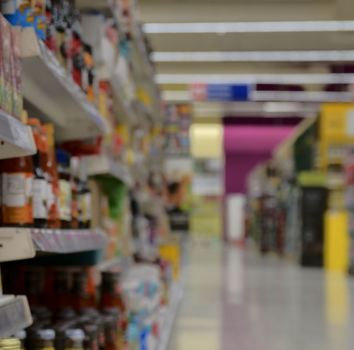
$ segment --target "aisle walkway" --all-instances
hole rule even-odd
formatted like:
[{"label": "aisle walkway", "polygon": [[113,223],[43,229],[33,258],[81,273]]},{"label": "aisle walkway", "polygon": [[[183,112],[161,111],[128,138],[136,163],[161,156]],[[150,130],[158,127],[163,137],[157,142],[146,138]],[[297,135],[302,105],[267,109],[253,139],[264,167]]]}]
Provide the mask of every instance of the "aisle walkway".
[{"label": "aisle walkway", "polygon": [[185,295],[175,327],[169,350],[342,350],[354,349],[354,310],[350,300],[354,298],[354,279],[340,276],[327,276],[319,270],[302,269],[276,257],[261,258],[255,253],[245,253],[234,248],[223,248],[216,242],[192,244],[186,275]]}]

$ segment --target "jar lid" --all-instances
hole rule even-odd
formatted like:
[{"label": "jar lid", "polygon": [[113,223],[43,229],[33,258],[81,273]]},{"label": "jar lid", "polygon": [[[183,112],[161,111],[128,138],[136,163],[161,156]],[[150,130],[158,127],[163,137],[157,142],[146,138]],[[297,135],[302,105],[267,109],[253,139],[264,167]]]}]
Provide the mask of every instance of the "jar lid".
[{"label": "jar lid", "polygon": [[37,333],[40,338],[44,340],[50,341],[55,339],[55,331],[52,329],[40,329],[42,330],[38,330]]},{"label": "jar lid", "polygon": [[85,334],[82,329],[67,329],[65,333],[68,338],[74,341],[83,341],[85,337]]}]

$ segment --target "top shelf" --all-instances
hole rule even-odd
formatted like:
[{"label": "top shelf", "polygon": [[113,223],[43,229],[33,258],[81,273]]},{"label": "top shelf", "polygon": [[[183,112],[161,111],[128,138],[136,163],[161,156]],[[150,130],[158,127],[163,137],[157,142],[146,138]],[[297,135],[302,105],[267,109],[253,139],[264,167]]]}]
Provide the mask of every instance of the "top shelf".
[{"label": "top shelf", "polygon": [[24,97],[37,109],[43,114],[42,117],[48,121],[54,123],[56,130],[56,139],[59,141],[68,141],[95,137],[108,132],[109,126],[106,120],[98,111],[93,104],[88,101],[85,95],[79,87],[75,83],[59,63],[56,58],[36,36],[35,31],[31,28],[25,28],[22,32],[23,83]]}]

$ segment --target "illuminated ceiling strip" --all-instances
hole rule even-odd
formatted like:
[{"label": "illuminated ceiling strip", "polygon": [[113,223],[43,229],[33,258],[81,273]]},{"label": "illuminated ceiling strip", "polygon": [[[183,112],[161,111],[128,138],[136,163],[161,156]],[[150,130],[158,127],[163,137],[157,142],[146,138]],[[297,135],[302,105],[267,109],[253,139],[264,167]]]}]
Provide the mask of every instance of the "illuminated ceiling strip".
[{"label": "illuminated ceiling strip", "polygon": [[322,51],[257,51],[217,52],[157,52],[153,53],[152,57],[155,62],[347,62],[349,61],[354,62],[354,50],[339,51],[333,50],[324,50]]},{"label": "illuminated ceiling strip", "polygon": [[146,23],[144,26],[144,32],[151,34],[161,34],[165,33],[172,34],[195,33],[260,33],[305,32],[331,32],[354,31],[354,21],[292,21],[288,22],[239,22],[233,23],[229,22],[221,23]]},{"label": "illuminated ceiling strip", "polygon": [[247,83],[252,84],[354,84],[354,74],[290,74],[284,73],[282,74],[158,74],[155,81],[159,84],[194,84],[198,83],[207,84],[243,84]]},{"label": "illuminated ceiling strip", "polygon": [[312,91],[300,92],[296,91],[292,92],[284,91],[253,91],[251,95],[251,100],[256,101],[278,101],[301,102],[351,102],[354,100],[353,93],[349,92],[328,92]]}]

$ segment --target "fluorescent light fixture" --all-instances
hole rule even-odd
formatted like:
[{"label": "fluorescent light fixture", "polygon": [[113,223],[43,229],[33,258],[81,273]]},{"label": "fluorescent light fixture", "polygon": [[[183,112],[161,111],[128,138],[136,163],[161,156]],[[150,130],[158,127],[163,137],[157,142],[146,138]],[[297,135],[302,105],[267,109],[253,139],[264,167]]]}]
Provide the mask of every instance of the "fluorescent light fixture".
[{"label": "fluorescent light fixture", "polygon": [[354,62],[354,50],[336,51],[338,50],[325,50],[321,51],[242,51],[230,52],[226,51],[222,52],[173,52],[156,52],[152,55],[154,62],[349,62],[347,61]]},{"label": "fluorescent light fixture", "polygon": [[252,101],[250,102],[231,102],[227,103],[223,102],[197,102],[193,104],[194,108],[194,116],[196,120],[199,118],[216,117],[221,118],[225,115],[239,117],[259,116],[270,117],[289,117],[300,116],[304,117],[313,116],[320,110],[320,103],[286,102],[260,102]]},{"label": "fluorescent light fixture", "polygon": [[165,33],[172,34],[197,33],[266,33],[299,32],[331,32],[354,31],[354,21],[292,21],[288,22],[240,22],[210,23],[146,23],[144,26],[144,32],[151,34],[161,34]]},{"label": "fluorescent light fixture", "polygon": [[256,101],[278,101],[301,102],[353,102],[353,92],[332,92],[310,91],[295,91],[291,92],[285,91],[253,91],[251,95],[251,100]]},{"label": "fluorescent light fixture", "polygon": [[159,84],[193,84],[197,83],[210,84],[305,84],[354,84],[354,74],[301,74],[284,73],[280,74],[158,74],[155,81]]}]

